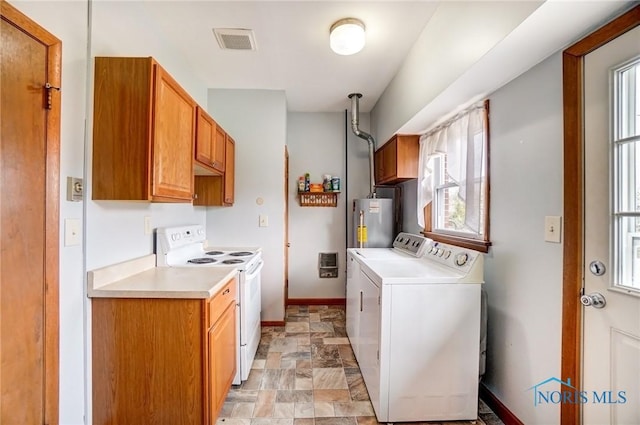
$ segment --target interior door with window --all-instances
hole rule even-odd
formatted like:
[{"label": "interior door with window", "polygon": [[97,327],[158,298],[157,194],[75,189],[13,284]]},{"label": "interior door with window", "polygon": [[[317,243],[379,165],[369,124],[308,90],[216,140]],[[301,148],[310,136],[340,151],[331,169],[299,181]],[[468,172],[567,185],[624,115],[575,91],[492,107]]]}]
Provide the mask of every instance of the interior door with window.
[{"label": "interior door with window", "polygon": [[585,158],[584,262],[583,315],[583,378],[582,423],[587,424],[640,424],[640,41],[640,27],[635,28],[585,56],[584,80]]}]

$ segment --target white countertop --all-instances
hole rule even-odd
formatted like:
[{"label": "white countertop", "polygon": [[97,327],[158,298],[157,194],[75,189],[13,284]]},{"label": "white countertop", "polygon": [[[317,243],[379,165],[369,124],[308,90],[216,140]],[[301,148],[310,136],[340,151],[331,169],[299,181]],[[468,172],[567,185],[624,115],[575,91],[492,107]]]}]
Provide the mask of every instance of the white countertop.
[{"label": "white countertop", "polygon": [[88,272],[88,297],[117,298],[167,298],[206,299],[211,297],[231,279],[237,275],[237,269],[233,267],[191,267],[187,268],[155,267],[155,254],[105,267]]}]

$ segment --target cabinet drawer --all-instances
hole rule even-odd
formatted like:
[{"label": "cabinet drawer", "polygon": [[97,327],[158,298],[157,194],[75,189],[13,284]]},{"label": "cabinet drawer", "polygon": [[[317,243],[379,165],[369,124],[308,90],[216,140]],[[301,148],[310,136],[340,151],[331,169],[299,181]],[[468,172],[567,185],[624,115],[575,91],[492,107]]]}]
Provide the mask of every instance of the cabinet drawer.
[{"label": "cabinet drawer", "polygon": [[206,312],[207,322],[207,327],[210,328],[216,323],[219,318],[224,312],[230,303],[235,302],[237,298],[237,290],[236,279],[233,278],[207,302]]}]

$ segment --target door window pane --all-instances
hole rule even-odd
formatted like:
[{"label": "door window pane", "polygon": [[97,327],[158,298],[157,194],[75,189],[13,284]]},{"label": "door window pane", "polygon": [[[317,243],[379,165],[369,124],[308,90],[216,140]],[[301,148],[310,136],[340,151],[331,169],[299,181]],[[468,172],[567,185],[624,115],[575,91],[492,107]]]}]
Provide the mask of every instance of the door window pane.
[{"label": "door window pane", "polygon": [[640,59],[617,68],[613,73],[613,91],[614,107],[612,119],[613,131],[612,175],[614,195],[612,200],[613,258],[614,267],[613,286],[640,292],[640,171],[640,139]]}]

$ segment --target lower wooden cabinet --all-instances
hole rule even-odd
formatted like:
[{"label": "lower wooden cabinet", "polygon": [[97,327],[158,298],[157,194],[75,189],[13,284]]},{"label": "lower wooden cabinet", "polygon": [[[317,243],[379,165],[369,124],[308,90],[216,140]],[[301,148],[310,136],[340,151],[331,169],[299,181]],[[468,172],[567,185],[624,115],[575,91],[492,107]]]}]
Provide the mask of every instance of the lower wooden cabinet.
[{"label": "lower wooden cabinet", "polygon": [[[152,299],[92,298],[93,424],[198,425],[215,423],[236,371],[235,366],[236,351],[235,278],[209,300],[195,299]],[[213,302],[228,289],[221,302]]]}]

